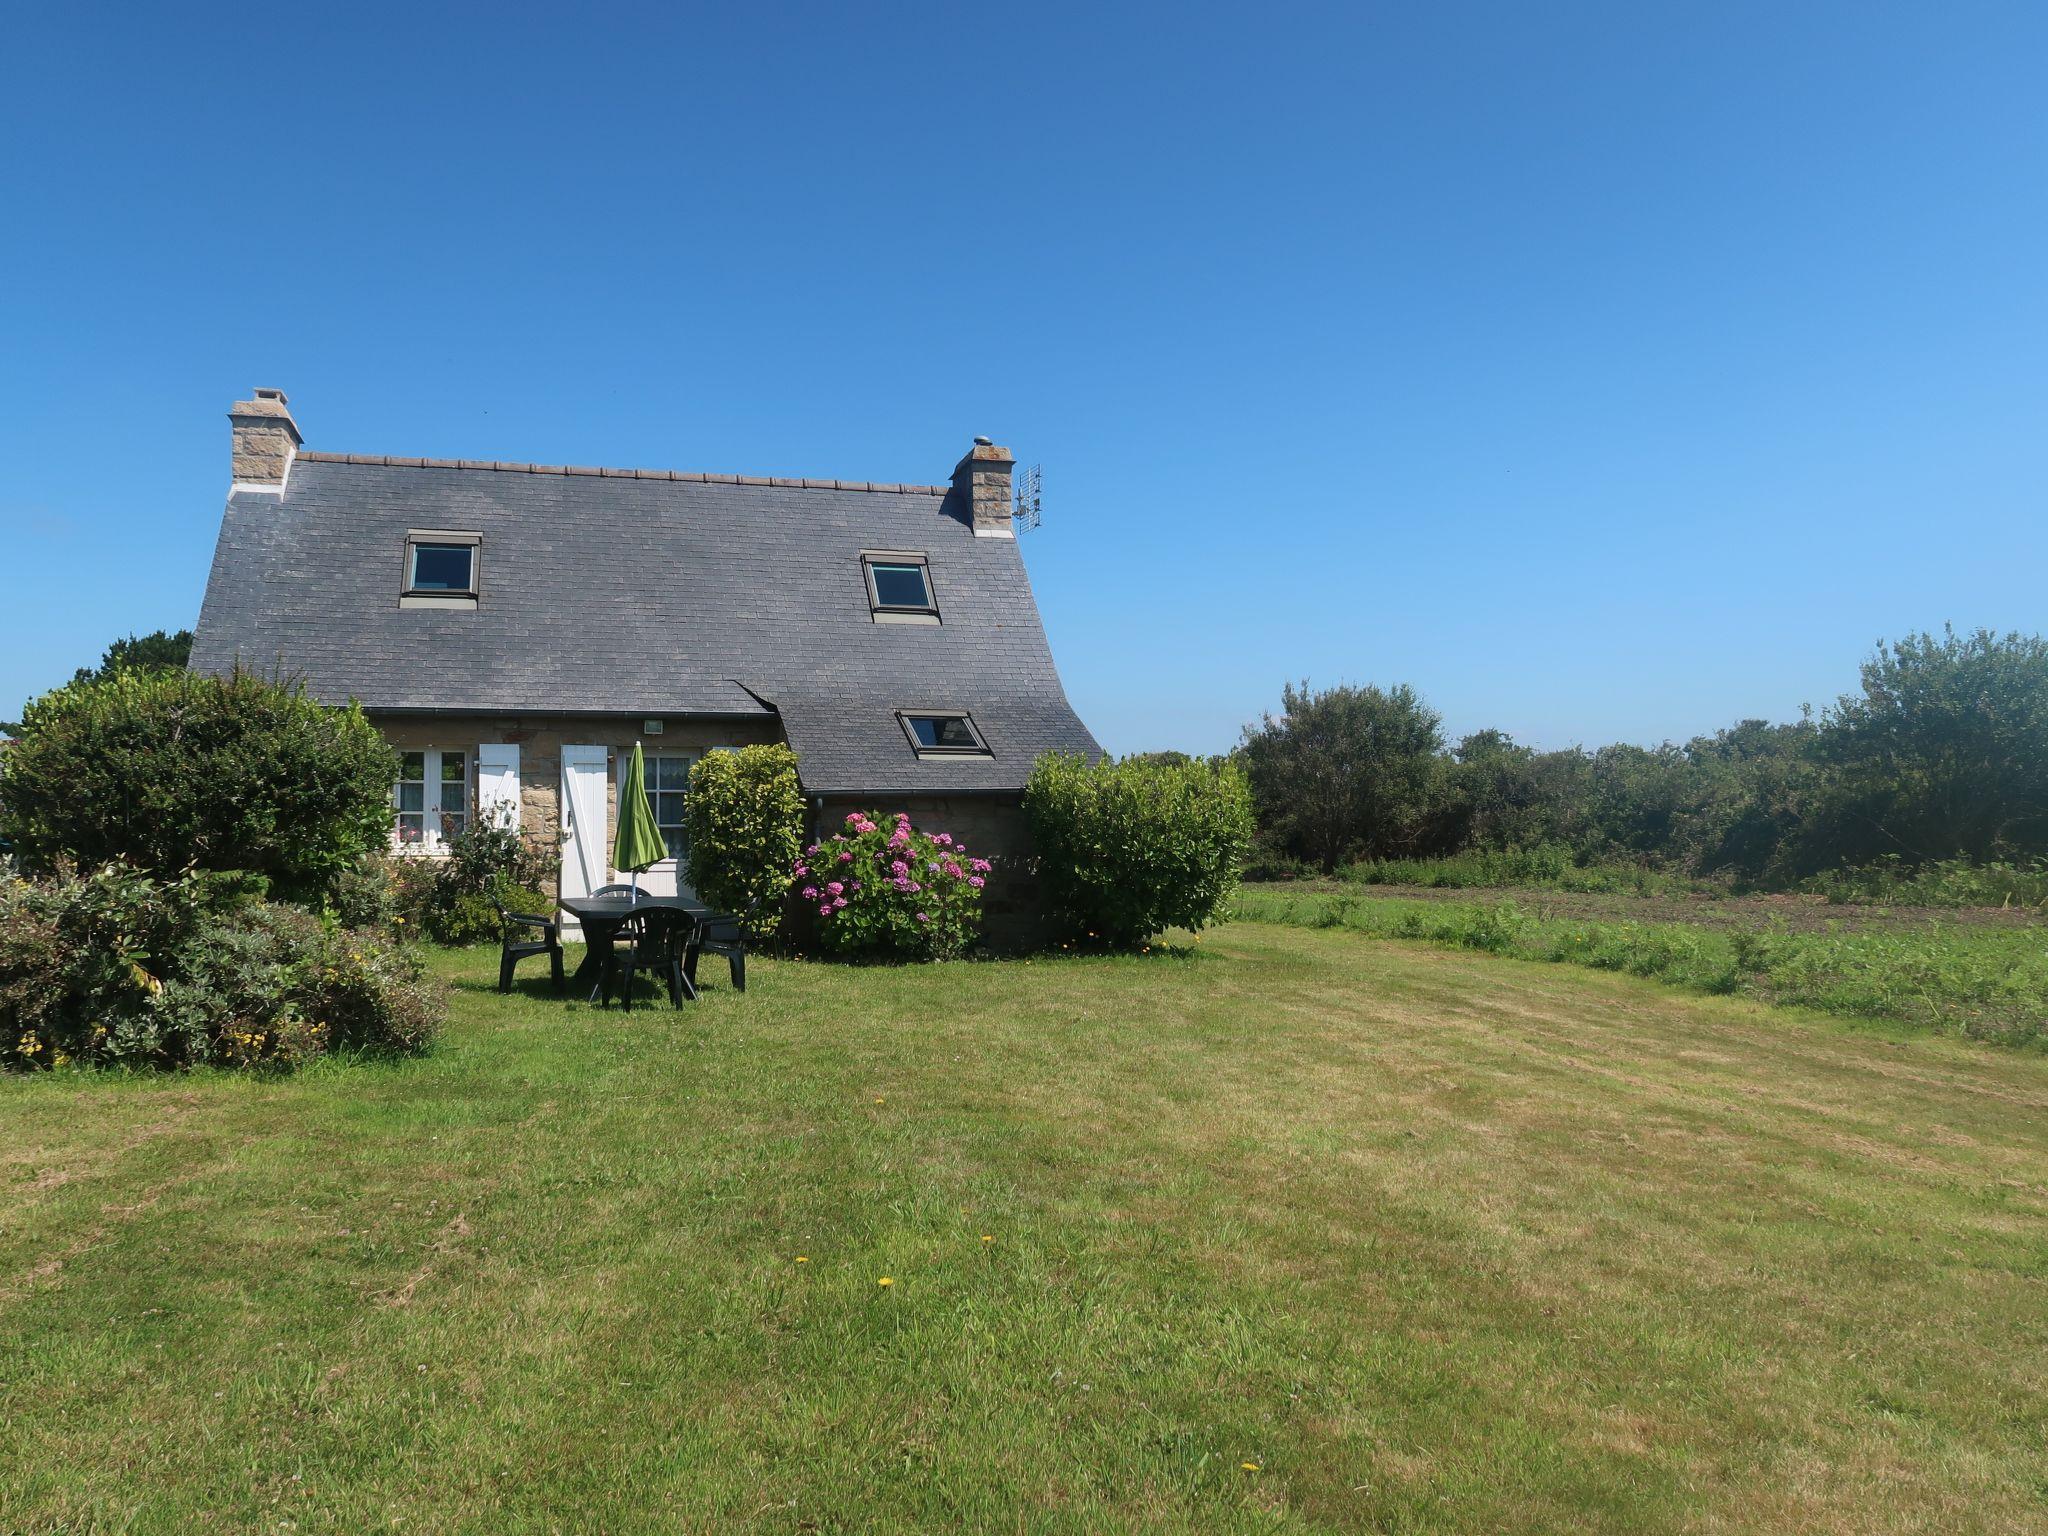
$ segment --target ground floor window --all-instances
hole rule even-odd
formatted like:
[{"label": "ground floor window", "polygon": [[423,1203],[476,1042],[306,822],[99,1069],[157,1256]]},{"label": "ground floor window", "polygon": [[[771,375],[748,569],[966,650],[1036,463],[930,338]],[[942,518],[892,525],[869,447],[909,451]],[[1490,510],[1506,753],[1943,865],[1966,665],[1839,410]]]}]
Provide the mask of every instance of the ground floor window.
[{"label": "ground floor window", "polygon": [[687,860],[688,844],[684,816],[684,806],[689,772],[693,759],[687,755],[655,754],[645,758],[647,794],[654,819],[667,845],[669,858],[681,863]]},{"label": "ground floor window", "polygon": [[399,846],[434,851],[442,848],[465,829],[469,810],[470,753],[466,750],[424,749],[401,752],[399,776],[394,787],[394,834]]}]

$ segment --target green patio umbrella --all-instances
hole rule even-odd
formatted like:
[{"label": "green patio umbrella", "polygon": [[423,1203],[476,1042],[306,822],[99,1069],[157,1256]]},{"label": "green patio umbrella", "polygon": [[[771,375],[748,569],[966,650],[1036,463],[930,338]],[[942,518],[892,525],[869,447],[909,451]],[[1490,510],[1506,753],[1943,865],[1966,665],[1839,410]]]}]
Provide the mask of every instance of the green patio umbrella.
[{"label": "green patio umbrella", "polygon": [[636,741],[621,782],[613,860],[613,868],[632,871],[634,895],[637,899],[637,873],[668,857],[666,842],[656,822],[645,788],[644,758],[641,744]]}]

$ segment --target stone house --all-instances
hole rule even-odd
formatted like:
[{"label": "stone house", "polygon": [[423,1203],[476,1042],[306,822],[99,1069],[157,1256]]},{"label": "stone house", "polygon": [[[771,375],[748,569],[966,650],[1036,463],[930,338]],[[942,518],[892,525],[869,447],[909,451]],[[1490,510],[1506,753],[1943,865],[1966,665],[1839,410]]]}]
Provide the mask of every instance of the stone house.
[{"label": "stone house", "polygon": [[489,816],[560,844],[563,895],[606,885],[621,754],[642,743],[656,816],[676,856],[641,877],[644,886],[687,893],[681,809],[689,766],[705,751],[784,740],[795,750],[815,829],[836,827],[848,810],[907,811],[921,829],[949,831],[998,867],[989,895],[992,929],[1028,926],[1032,907],[1020,789],[1040,753],[1101,752],[1060,685],[1012,527],[1011,452],[977,438],[946,484],[916,485],[310,452],[280,390],[259,390],[232,408],[232,478],[191,662],[214,672],[241,666],[300,679],[323,702],[357,700],[402,756],[393,796],[393,847],[433,858],[472,816]]}]

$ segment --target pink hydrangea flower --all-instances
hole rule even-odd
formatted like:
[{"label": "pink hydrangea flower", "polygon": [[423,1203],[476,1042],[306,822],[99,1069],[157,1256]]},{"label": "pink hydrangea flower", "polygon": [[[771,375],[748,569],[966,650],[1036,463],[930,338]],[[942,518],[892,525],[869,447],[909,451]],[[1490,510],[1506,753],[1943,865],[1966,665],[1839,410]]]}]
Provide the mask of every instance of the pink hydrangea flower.
[{"label": "pink hydrangea flower", "polygon": [[958,879],[962,874],[962,868],[955,862],[948,860],[944,867],[944,872],[950,877]]},{"label": "pink hydrangea flower", "polygon": [[893,873],[899,877],[908,876],[908,866],[906,862],[901,860],[894,860],[890,866]]},{"label": "pink hydrangea flower", "polygon": [[934,841],[938,846],[950,846],[953,840],[950,834],[942,832],[935,836]]},{"label": "pink hydrangea flower", "polygon": [[808,885],[803,888],[802,893],[803,897],[808,900],[814,900],[818,898],[819,892],[816,886],[812,885]]},{"label": "pink hydrangea flower", "polygon": [[977,858],[970,860],[970,867],[978,873],[986,873],[990,871],[992,866],[988,860]]},{"label": "pink hydrangea flower", "polygon": [[841,882],[834,881],[827,884],[826,889],[835,897],[843,894],[844,886]]},{"label": "pink hydrangea flower", "polygon": [[832,915],[834,908],[829,904],[821,904],[819,910],[821,916],[828,917]]},{"label": "pink hydrangea flower", "polygon": [[801,878],[809,873],[808,867],[804,863],[799,863],[794,867],[793,874],[796,877]]},{"label": "pink hydrangea flower", "polygon": [[835,898],[832,904],[833,908],[844,908],[847,904],[845,897],[843,895]]},{"label": "pink hydrangea flower", "polygon": [[842,851],[838,856],[838,862],[843,863],[850,863],[854,857],[851,851]]},{"label": "pink hydrangea flower", "polygon": [[917,920],[923,923],[929,923],[931,919],[928,913],[920,912],[916,914]]},{"label": "pink hydrangea flower", "polygon": [[974,888],[979,889],[985,886],[985,879],[979,875],[969,876],[968,883]]},{"label": "pink hydrangea flower", "polygon": [[848,888],[850,892],[858,893],[862,888],[861,882],[855,881],[849,884]]}]

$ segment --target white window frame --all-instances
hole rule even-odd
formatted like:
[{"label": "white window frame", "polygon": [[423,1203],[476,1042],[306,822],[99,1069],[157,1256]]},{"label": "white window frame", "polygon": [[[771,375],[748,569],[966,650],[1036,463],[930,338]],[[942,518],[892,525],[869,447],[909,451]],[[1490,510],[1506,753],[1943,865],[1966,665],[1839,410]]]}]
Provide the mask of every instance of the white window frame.
[{"label": "white window frame", "polygon": [[[395,852],[412,855],[445,854],[449,842],[443,831],[443,815],[460,815],[466,828],[475,814],[475,774],[478,754],[474,747],[400,749],[402,775],[405,758],[417,754],[423,758],[423,781],[402,777],[395,781],[392,793],[392,842]],[[460,756],[463,760],[462,777],[451,782],[461,784],[462,804],[458,810],[448,812],[443,805],[443,766],[446,756]],[[402,810],[401,786],[420,783],[422,804],[418,811]],[[422,837],[409,842],[401,836],[401,815],[420,815]]]},{"label": "white window frame", "polygon": [[[681,752],[644,753],[643,761],[646,774],[646,792],[651,810],[656,815],[656,825],[665,832],[670,827],[684,827],[684,823],[662,823],[659,818],[656,783],[658,774],[655,764],[664,761],[673,761],[681,764],[686,787],[690,771],[701,754]],[[657,868],[680,868],[684,861],[672,855],[658,863]]]}]

